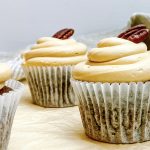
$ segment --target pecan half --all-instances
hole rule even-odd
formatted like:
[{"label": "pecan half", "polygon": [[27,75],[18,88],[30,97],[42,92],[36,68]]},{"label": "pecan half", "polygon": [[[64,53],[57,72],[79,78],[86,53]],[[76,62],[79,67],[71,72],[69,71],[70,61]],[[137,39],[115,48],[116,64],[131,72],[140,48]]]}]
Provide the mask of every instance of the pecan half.
[{"label": "pecan half", "polygon": [[149,29],[146,29],[146,26],[142,24],[135,26],[120,34],[117,36],[120,38],[126,39],[131,41],[135,43],[139,43],[143,41],[148,37],[149,33]]},{"label": "pecan half", "polygon": [[135,26],[134,26],[130,28],[124,32],[123,32],[117,36],[120,38],[126,37],[127,35],[128,34],[132,32],[132,35],[134,30],[135,32],[141,29],[146,29],[146,26],[142,24],[140,24]]},{"label": "pecan half", "polygon": [[1,89],[0,90],[0,95],[5,94],[3,93],[8,93],[8,92],[13,90],[9,87],[5,86]]},{"label": "pecan half", "polygon": [[64,29],[63,29],[55,33],[52,37],[60,39],[64,40],[62,39],[67,39],[73,35],[74,33],[74,29],[70,29],[66,28]]},{"label": "pecan half", "polygon": [[149,33],[149,29],[142,29],[138,31],[133,34],[126,39],[129,40],[135,43],[139,43],[143,41],[148,37]]}]

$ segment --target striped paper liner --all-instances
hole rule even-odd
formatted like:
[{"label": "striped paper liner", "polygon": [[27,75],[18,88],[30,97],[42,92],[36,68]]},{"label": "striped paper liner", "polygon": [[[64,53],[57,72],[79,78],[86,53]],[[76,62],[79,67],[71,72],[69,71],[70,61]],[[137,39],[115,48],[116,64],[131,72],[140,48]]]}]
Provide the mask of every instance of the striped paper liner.
[{"label": "striped paper liner", "polygon": [[43,107],[64,107],[75,106],[77,103],[73,89],[70,82],[71,72],[72,66],[60,66],[56,67],[44,66],[24,66],[23,68],[26,75],[26,78],[28,82],[30,89],[33,101],[33,103]]},{"label": "striped paper liner", "polygon": [[132,82],[128,84],[129,83],[100,83],[84,82],[73,80],[71,80],[73,88],[77,97],[79,101],[79,107],[82,120],[86,135],[95,140],[104,142],[113,143],[133,143],[146,141],[150,140],[150,82],[143,83],[141,82],[136,83]]},{"label": "striped paper liner", "polygon": [[11,129],[14,117],[18,103],[24,90],[24,88],[23,84],[22,84],[17,81],[13,80],[10,80],[6,82],[5,85],[13,89],[13,91],[8,92],[10,93],[5,93],[2,95],[0,95],[0,150],[6,150],[8,145],[11,131]]},{"label": "striped paper liner", "polygon": [[12,71],[12,79],[19,80],[26,78],[25,77],[22,67],[23,66],[21,66],[23,61],[20,55],[19,56],[12,60],[8,62],[8,64],[10,67]]}]

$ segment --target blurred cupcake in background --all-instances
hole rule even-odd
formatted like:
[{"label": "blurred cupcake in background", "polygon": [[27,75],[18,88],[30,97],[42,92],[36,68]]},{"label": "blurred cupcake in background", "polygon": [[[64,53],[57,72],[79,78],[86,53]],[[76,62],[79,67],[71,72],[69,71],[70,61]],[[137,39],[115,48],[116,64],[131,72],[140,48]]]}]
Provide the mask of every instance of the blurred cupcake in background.
[{"label": "blurred cupcake in background", "polygon": [[[138,27],[138,31],[141,31],[136,34],[132,31],[137,27],[135,27],[121,34],[120,38],[114,37],[103,39],[98,43],[97,47],[88,52],[88,61],[83,62],[76,65],[73,70],[73,77],[71,80],[72,85],[79,101],[79,107],[82,120],[86,135],[93,139],[104,142],[113,143],[130,143],[141,142],[145,141],[150,140],[150,81],[150,64],[150,53],[147,49],[146,44],[142,42],[148,35],[149,30],[145,29],[144,32]],[[125,40],[123,39],[123,35],[127,35]]]},{"label": "blurred cupcake in background", "polygon": [[73,66],[78,63],[83,61],[86,60],[86,55],[87,49],[86,45],[80,43],[73,39],[68,39],[73,35],[74,31],[73,29],[63,29],[58,32],[51,37],[43,37],[38,40],[37,39],[37,44],[34,45],[29,51],[24,53],[23,56],[24,60],[23,64],[23,68],[31,91],[33,102],[34,103],[41,106],[46,107],[67,107],[76,105],[77,103],[70,81],[72,66]]},{"label": "blurred cupcake in background", "polygon": [[6,64],[0,63],[0,150],[6,150],[7,148],[10,136],[11,130],[12,125],[13,121],[17,106],[23,92],[23,84],[22,84],[17,81],[13,80],[8,80],[11,78],[11,74],[12,74],[9,67]]}]

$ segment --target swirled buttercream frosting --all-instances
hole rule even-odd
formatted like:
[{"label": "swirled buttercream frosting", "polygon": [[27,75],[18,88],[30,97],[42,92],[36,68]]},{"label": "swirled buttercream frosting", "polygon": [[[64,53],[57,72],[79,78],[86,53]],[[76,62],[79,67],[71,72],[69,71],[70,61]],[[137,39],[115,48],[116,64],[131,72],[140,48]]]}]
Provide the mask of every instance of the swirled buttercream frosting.
[{"label": "swirled buttercream frosting", "polygon": [[51,66],[68,65],[72,65],[76,64],[85,60],[86,58],[87,47],[83,44],[76,41],[77,40],[69,39],[63,40],[55,38],[49,37],[42,37],[44,38],[40,38],[34,46],[32,46],[31,50],[28,51],[23,54],[23,56],[24,60],[25,60],[23,65],[39,65],[43,66],[43,65],[47,66]]},{"label": "swirled buttercream frosting", "polygon": [[146,44],[142,43],[138,43],[138,44],[131,42],[127,40],[115,37],[110,37],[112,38],[107,38],[102,40],[97,44],[97,48],[94,48],[88,52],[88,61],[83,62],[76,65],[75,66],[73,70],[73,78],[77,80],[92,82],[107,82],[111,83],[116,82],[135,82],[146,81],[150,80],[150,52],[146,50],[148,49],[147,48]]}]

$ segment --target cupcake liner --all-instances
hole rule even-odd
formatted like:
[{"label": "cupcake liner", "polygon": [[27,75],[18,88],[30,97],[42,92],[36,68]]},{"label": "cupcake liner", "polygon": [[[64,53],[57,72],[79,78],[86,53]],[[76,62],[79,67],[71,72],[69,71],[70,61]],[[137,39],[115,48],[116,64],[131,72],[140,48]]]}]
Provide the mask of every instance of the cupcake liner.
[{"label": "cupcake liner", "polygon": [[19,80],[26,78],[25,77],[21,64],[23,63],[23,61],[20,55],[19,56],[12,60],[8,62],[8,64],[10,67],[12,71],[12,79]]},{"label": "cupcake liner", "polygon": [[[22,67],[23,60],[21,56],[21,54],[20,54],[13,59],[7,62],[10,67],[12,71],[12,79],[19,80],[25,79],[25,75],[23,70]],[[32,45],[29,45],[23,50],[27,52],[28,51],[29,51]]]},{"label": "cupcake liner", "polygon": [[23,84],[20,83],[14,80],[8,80],[10,81],[6,81],[5,85],[13,89],[13,91],[8,92],[10,93],[5,93],[2,95],[0,95],[0,150],[6,150],[7,148],[10,136],[11,130],[12,125],[13,121],[17,106],[23,92]]},{"label": "cupcake liner", "polygon": [[73,106],[77,104],[77,102],[75,99],[75,95],[72,87],[70,81],[71,74],[71,70],[72,66],[60,66],[56,67],[44,66],[24,66],[23,68],[26,75],[27,81],[28,81],[31,92],[32,98],[34,103],[43,107],[66,107]]},{"label": "cupcake liner", "polygon": [[127,83],[103,83],[83,82],[75,80],[71,80],[73,88],[77,97],[79,101],[79,108],[82,120],[86,135],[93,139],[104,142],[113,143],[132,143],[141,142],[145,141],[150,140],[150,82],[142,83],[143,82],[133,83],[135,82]]}]

